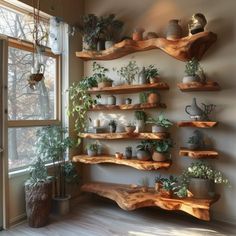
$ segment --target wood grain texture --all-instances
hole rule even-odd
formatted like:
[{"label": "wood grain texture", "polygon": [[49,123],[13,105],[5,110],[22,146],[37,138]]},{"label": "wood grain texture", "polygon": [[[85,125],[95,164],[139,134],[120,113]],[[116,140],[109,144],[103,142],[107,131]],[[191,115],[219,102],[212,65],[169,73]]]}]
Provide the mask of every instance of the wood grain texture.
[{"label": "wood grain texture", "polygon": [[165,198],[156,193],[153,188],[149,188],[148,192],[142,192],[141,187],[133,188],[128,185],[117,184],[96,182],[88,183],[82,186],[82,191],[94,193],[99,195],[110,199],[116,202],[122,209],[127,210],[134,210],[138,208],[148,207],[153,206],[157,206],[163,209],[168,210],[175,210],[183,211],[197,218],[202,220],[209,221],[210,219],[209,211],[211,205],[219,199],[219,194],[213,199],[201,199],[187,198],[183,199],[177,198]]},{"label": "wood grain texture", "polygon": [[88,90],[89,93],[92,94],[102,93],[105,94],[125,94],[142,92],[142,91],[154,89],[163,90],[168,90],[169,88],[169,86],[164,82],[159,82],[151,84],[135,85],[122,85],[110,87],[106,87],[102,88],[94,87]]},{"label": "wood grain texture", "polygon": [[168,137],[169,135],[169,133],[83,133],[79,135],[81,138],[94,139],[107,139],[112,140],[123,139],[146,140],[144,139],[157,140],[164,139]]},{"label": "wood grain texture", "polygon": [[79,162],[87,164],[94,164],[109,163],[121,165],[125,165],[140,170],[156,170],[164,168],[166,169],[170,167],[172,162],[170,161],[159,162],[149,161],[143,161],[135,159],[127,160],[129,159],[119,159],[114,157],[116,156],[100,156],[90,157],[87,155],[77,155],[72,158],[73,162]]},{"label": "wood grain texture", "polygon": [[217,91],[222,90],[217,82],[208,81],[205,83],[194,82],[188,83],[178,83],[177,85],[179,89],[183,92],[200,91]]},{"label": "wood grain texture", "polygon": [[102,51],[88,51],[76,52],[76,56],[83,60],[110,60],[120,58],[126,55],[136,52],[145,51],[153,49],[159,49],[163,51],[169,55],[177,59],[182,61],[186,61],[194,57],[200,60],[209,47],[216,41],[217,35],[211,32],[203,32],[196,34],[176,40],[168,40],[165,38],[155,38],[141,41],[125,40],[116,44],[112,47],[106,50]]},{"label": "wood grain texture", "polygon": [[143,104],[130,104],[112,105],[106,105],[98,104],[93,106],[90,110],[90,111],[94,111],[111,110],[130,110],[145,109],[149,109],[160,108],[164,109],[166,108],[166,104],[160,103],[162,104],[156,104],[147,103]]},{"label": "wood grain texture", "polygon": [[205,128],[211,128],[217,125],[219,123],[215,121],[192,121],[186,120],[188,121],[181,121],[177,123],[178,127],[190,127]]},{"label": "wood grain texture", "polygon": [[208,158],[217,158],[218,156],[218,152],[213,150],[190,150],[186,148],[182,148],[184,147],[180,148],[179,155],[181,156],[185,156],[190,157],[195,159]]}]

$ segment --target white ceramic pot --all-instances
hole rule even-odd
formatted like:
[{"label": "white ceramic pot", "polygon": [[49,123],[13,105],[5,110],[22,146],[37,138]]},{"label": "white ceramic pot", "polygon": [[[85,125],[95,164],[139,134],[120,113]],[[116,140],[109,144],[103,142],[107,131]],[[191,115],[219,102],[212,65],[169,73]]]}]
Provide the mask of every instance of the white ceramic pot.
[{"label": "white ceramic pot", "polygon": [[184,76],[182,82],[185,83],[200,82],[201,82],[200,77],[197,75],[193,76]]}]

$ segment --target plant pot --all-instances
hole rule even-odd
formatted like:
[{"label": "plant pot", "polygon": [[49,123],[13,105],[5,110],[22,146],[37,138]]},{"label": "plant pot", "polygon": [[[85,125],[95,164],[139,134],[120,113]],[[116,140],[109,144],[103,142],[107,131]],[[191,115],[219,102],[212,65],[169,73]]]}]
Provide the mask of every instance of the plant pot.
[{"label": "plant pot", "polygon": [[138,150],[137,153],[137,159],[139,160],[146,161],[151,159],[151,155],[148,151]]},{"label": "plant pot", "polygon": [[153,125],[152,128],[152,133],[166,133],[167,132],[167,128],[163,127],[159,125]]},{"label": "plant pot", "polygon": [[125,151],[125,155],[126,159],[132,159],[132,150],[126,148]]},{"label": "plant pot", "polygon": [[136,127],[134,126],[125,126],[125,130],[126,132],[131,134],[132,133],[135,131]]},{"label": "plant pot", "polygon": [[149,83],[152,84],[157,83],[159,79],[158,77],[154,77],[156,78],[151,78],[149,79]]},{"label": "plant pot", "polygon": [[93,156],[97,156],[97,151],[95,151],[88,149],[87,152],[88,156],[93,157]]},{"label": "plant pot", "polygon": [[187,143],[187,148],[191,150],[195,150],[199,148],[199,146],[200,145],[196,144]]},{"label": "plant pot", "polygon": [[114,41],[108,40],[109,41],[105,41],[105,49],[111,48],[114,44]]},{"label": "plant pot", "polygon": [[160,192],[161,189],[163,185],[162,182],[156,182],[154,188],[156,192]]},{"label": "plant pot", "polygon": [[112,95],[111,95],[107,97],[107,104],[110,105],[116,105],[116,97]]},{"label": "plant pot", "polygon": [[52,195],[52,181],[48,181],[40,183],[39,182],[36,186],[28,185],[30,184],[25,184],[25,190],[26,212],[29,226],[35,228],[42,227],[47,225],[49,221],[49,215],[51,211]]},{"label": "plant pot", "polygon": [[214,197],[215,194],[214,189],[214,182],[213,180],[203,179],[195,178],[191,178],[189,184],[188,188],[191,193],[192,193],[194,198],[201,198],[205,199]]},{"label": "plant pot", "polygon": [[109,127],[110,133],[115,133],[116,131],[116,126],[114,126],[110,125]]},{"label": "plant pot", "polygon": [[144,30],[142,29],[135,29],[135,30],[132,35],[132,39],[135,41],[139,41],[143,40],[143,34]]},{"label": "plant pot", "polygon": [[173,191],[172,190],[168,190],[161,188],[160,191],[161,196],[167,198],[172,198],[173,194]]},{"label": "plant pot", "polygon": [[153,161],[157,161],[157,162],[161,161],[165,161],[169,158],[168,157],[166,153],[161,153],[154,151],[152,155],[152,156]]},{"label": "plant pot", "polygon": [[178,19],[173,19],[171,20],[170,20],[168,25],[167,28],[166,38],[169,40],[174,40],[178,39],[182,37],[182,29],[180,25],[179,24],[178,25],[179,21]]},{"label": "plant pot", "polygon": [[147,102],[151,104],[159,104],[160,102],[160,98],[159,94],[155,93],[149,93],[147,98]]},{"label": "plant pot", "polygon": [[57,214],[55,215],[60,215],[60,216],[68,214],[70,210],[70,202],[71,196],[69,195],[64,196],[66,197],[53,197],[53,213]]},{"label": "plant pot", "polygon": [[142,120],[136,120],[135,125],[136,123],[136,132],[141,133],[139,132],[144,132],[145,130],[145,122]]},{"label": "plant pot", "polygon": [[185,83],[200,82],[201,82],[200,77],[197,75],[193,76],[184,76],[182,82]]},{"label": "plant pot", "polygon": [[112,87],[112,82],[111,81],[108,81],[104,82],[99,82],[98,84],[98,88],[111,87]]}]

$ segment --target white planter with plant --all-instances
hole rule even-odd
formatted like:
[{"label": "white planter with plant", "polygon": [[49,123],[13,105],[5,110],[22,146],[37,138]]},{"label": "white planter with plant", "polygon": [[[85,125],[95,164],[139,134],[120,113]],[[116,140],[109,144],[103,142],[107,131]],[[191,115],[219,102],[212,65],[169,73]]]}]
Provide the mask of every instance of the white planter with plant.
[{"label": "white planter with plant", "polygon": [[214,168],[202,161],[196,161],[191,164],[183,173],[179,178],[179,185],[178,189],[177,194],[180,197],[186,197],[188,194],[188,190],[192,194],[194,198],[211,198],[215,196],[214,185],[217,184],[224,184],[229,185],[229,183],[228,179],[224,177],[222,173],[219,171],[214,169]]},{"label": "white planter with plant", "polygon": [[135,111],[134,115],[135,117],[136,131],[137,133],[144,132],[145,130],[145,124],[147,115],[146,114],[144,111]]},{"label": "white planter with plant", "polygon": [[93,143],[87,144],[86,147],[88,156],[93,157],[93,156],[97,156],[98,154],[98,152],[99,146],[97,142],[95,142]]},{"label": "white planter with plant", "polygon": [[159,70],[153,65],[149,65],[149,66],[145,68],[145,73],[147,81],[149,81],[150,84],[157,83],[159,79]]},{"label": "white planter with plant", "polygon": [[154,118],[149,117],[146,122],[146,124],[152,124],[152,133],[163,133],[168,132],[168,128],[172,126],[173,124],[169,119],[165,118],[163,114],[160,114],[156,119]]},{"label": "white planter with plant", "polygon": [[200,82],[201,82],[199,75],[197,74],[199,70],[200,67],[199,62],[197,59],[193,58],[187,62],[185,66],[185,70],[186,76],[184,76],[183,81],[183,83]]},{"label": "white planter with plant", "polygon": [[170,157],[170,149],[173,145],[172,144],[172,140],[170,139],[164,139],[162,140],[158,140],[153,142],[153,150],[154,150],[152,155],[152,159],[155,161],[165,161],[169,159]]}]

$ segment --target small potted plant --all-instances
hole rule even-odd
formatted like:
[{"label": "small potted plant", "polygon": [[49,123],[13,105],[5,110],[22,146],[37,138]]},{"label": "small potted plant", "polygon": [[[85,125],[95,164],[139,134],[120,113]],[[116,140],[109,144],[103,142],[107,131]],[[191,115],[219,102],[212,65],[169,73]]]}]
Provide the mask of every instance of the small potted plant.
[{"label": "small potted plant", "polygon": [[126,159],[131,159],[132,157],[132,147],[129,146],[125,148],[125,155]]},{"label": "small potted plant", "polygon": [[187,62],[185,66],[185,70],[186,76],[184,76],[183,81],[183,83],[200,82],[200,78],[197,73],[198,72],[200,67],[199,62],[197,59],[193,58]]},{"label": "small potted plant", "polygon": [[98,84],[98,88],[111,87],[112,85],[113,80],[109,78],[108,78],[106,74],[107,74],[109,70],[106,68],[102,66],[96,62],[93,62],[93,76],[97,81]]},{"label": "small potted plant", "polygon": [[153,142],[148,140],[144,140],[140,142],[142,143],[138,145],[137,146],[137,159],[144,161],[150,160],[151,158],[152,143]]},{"label": "small potted plant", "polygon": [[51,211],[52,191],[52,178],[49,177],[45,165],[40,157],[37,157],[33,162],[29,169],[30,173],[30,177],[25,183],[25,195],[26,207],[26,211],[28,222],[30,227],[39,228],[37,227],[42,227],[48,224],[49,220],[49,215]]},{"label": "small potted plant", "polygon": [[152,159],[155,161],[166,161],[170,155],[169,152],[170,148],[174,145],[172,145],[172,140],[170,139],[164,139],[162,140],[158,140],[154,142],[153,141],[153,145],[154,151],[152,155]]},{"label": "small potted plant", "polygon": [[116,131],[117,126],[117,122],[114,120],[110,120],[109,124],[107,125],[109,125],[110,133],[115,133]]},{"label": "small potted plant", "polygon": [[139,73],[139,69],[136,63],[136,61],[129,61],[129,63],[125,66],[121,67],[120,70],[117,70],[117,74],[121,77],[120,78],[125,80],[128,85],[130,85],[134,82],[135,78],[135,76]]},{"label": "small potted plant", "polygon": [[202,161],[198,161],[191,163],[191,164],[182,174],[179,178],[179,184],[177,194],[180,197],[186,197],[187,195],[187,191],[189,190],[195,199],[196,198],[205,198],[207,199],[215,196],[214,185],[215,184],[224,184],[229,185],[229,180],[223,176],[223,174],[219,171],[214,169],[214,168]]},{"label": "small potted plant", "polygon": [[161,183],[160,193],[162,197],[172,198],[174,191],[176,187],[177,182],[177,178],[172,176],[172,175],[167,178],[163,178],[161,179],[162,185]]},{"label": "small potted plant", "polygon": [[98,152],[99,146],[97,142],[93,142],[95,143],[90,143],[86,145],[87,152],[88,156],[93,157],[93,156],[97,156],[98,154]]},{"label": "small potted plant", "polygon": [[174,125],[173,124],[169,119],[165,118],[165,116],[161,113],[156,119],[149,117],[146,122],[146,124],[153,124],[152,127],[152,132],[155,133],[160,133],[167,132],[167,130],[170,126]]},{"label": "small potted plant", "polygon": [[143,111],[135,111],[134,115],[135,117],[136,128],[136,132],[143,132],[145,129],[145,124],[147,117],[146,113]]},{"label": "small potted plant", "polygon": [[156,192],[159,192],[162,187],[162,177],[160,173],[155,179],[155,183],[154,188]]},{"label": "small potted plant", "polygon": [[159,70],[153,65],[149,65],[149,66],[145,68],[145,72],[146,78],[149,82],[150,84],[157,83],[159,79]]},{"label": "small potted plant", "polygon": [[125,131],[130,134],[134,132],[136,128],[136,126],[131,122],[129,122],[125,127]]}]

